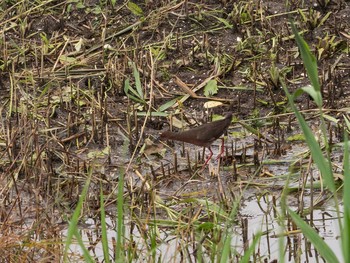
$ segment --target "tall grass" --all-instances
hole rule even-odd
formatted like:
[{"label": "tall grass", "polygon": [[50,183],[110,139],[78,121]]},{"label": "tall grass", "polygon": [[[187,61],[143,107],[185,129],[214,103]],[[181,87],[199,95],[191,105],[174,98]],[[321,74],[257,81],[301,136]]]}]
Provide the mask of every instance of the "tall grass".
[{"label": "tall grass", "polygon": [[[342,245],[345,262],[349,262],[349,256],[350,252],[349,245],[349,188],[349,157],[347,136],[345,136],[344,151],[344,187],[343,185],[344,216],[343,225],[341,219],[341,212],[337,195],[332,168],[332,163],[330,157],[330,148],[328,144],[327,134],[324,115],[322,108],[322,101],[321,90],[318,78],[317,63],[315,57],[310,51],[309,46],[299,34],[293,22],[292,29],[299,48],[299,50],[305,66],[311,86],[297,90],[293,95],[290,94],[284,82],[281,83],[288,98],[290,105],[293,110],[304,135],[308,146],[310,150],[313,161],[317,167],[323,181],[328,190],[332,194],[339,221]],[[313,228],[296,213],[287,207],[288,213],[294,222],[301,230],[305,236],[314,246],[322,257],[328,262],[342,262],[341,258],[337,257],[331,249]],[[312,98],[318,107],[320,119],[321,141],[317,141],[313,132],[306,122],[294,103],[294,99],[304,92],[308,93]],[[325,151],[322,151],[320,143],[324,145]]]}]

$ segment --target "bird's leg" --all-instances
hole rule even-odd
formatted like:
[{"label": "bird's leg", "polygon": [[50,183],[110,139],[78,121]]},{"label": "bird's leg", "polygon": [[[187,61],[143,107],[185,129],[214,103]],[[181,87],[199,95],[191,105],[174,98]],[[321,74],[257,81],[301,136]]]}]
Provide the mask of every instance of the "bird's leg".
[{"label": "bird's leg", "polygon": [[222,142],[220,149],[220,152],[216,158],[217,161],[220,157],[221,157],[224,152],[225,147],[224,144],[224,138],[223,137],[221,138]]},{"label": "bird's leg", "polygon": [[201,170],[202,172],[204,170],[208,163],[211,158],[212,158],[213,154],[212,149],[211,151],[210,145],[208,148],[210,152],[210,153],[203,166]]}]

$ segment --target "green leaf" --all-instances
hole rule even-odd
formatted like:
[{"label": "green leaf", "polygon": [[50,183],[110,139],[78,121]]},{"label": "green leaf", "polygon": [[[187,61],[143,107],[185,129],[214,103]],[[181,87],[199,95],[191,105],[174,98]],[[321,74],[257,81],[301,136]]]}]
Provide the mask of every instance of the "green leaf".
[{"label": "green leaf", "polygon": [[261,136],[261,135],[260,131],[247,124],[243,122],[237,121],[241,126],[253,134],[259,137]]},{"label": "green leaf", "polygon": [[324,118],[330,121],[331,122],[335,123],[333,124],[338,124],[339,122],[340,121],[336,118],[327,114],[324,114]]},{"label": "green leaf", "polygon": [[230,22],[225,19],[218,17],[215,16],[215,18],[226,26],[226,28],[232,29],[233,27],[233,25],[229,23]]},{"label": "green leaf", "polygon": [[[69,248],[72,243],[73,238],[74,234],[77,238],[77,234],[79,234],[78,229],[79,229],[78,224],[82,208],[90,185],[92,174],[92,170],[91,167],[88,171],[88,176],[85,184],[82,191],[75,209],[72,216],[71,217],[69,222],[69,226],[67,232],[67,236],[65,241],[65,245],[63,253],[63,262],[66,262],[68,257],[68,252]],[[82,244],[81,248],[85,251],[86,250],[84,246],[84,244]],[[84,251],[84,256],[85,256],[85,252]],[[78,240],[82,240],[80,239],[78,238]],[[88,261],[91,262],[93,261]]]},{"label": "green leaf", "polygon": [[153,112],[153,111],[149,113],[150,112],[139,112],[141,111],[137,112],[137,116],[147,116],[149,115],[155,117],[167,117],[168,115],[167,113],[156,111],[158,112]]},{"label": "green leaf", "polygon": [[314,246],[322,257],[324,258],[326,262],[329,262],[336,263],[340,261],[338,259],[332,250],[318,234],[315,230],[306,223],[304,221],[299,215],[288,208],[287,207],[288,212],[292,219],[306,237]]},{"label": "green leaf", "polygon": [[294,134],[294,135],[287,137],[286,141],[290,142],[297,141],[305,141],[305,137],[304,134]]},{"label": "green leaf", "polygon": [[205,223],[201,223],[197,228],[197,230],[201,231],[202,230],[206,231],[211,230],[213,230],[217,225],[211,222],[203,222]]},{"label": "green leaf", "polygon": [[293,94],[293,100],[294,100],[303,94],[305,92],[300,88],[296,90]]},{"label": "green leaf", "polygon": [[312,97],[312,98],[316,103],[318,105],[317,101],[318,102],[321,102],[322,104],[322,100],[321,93],[316,90],[313,86],[305,86],[307,87],[302,87],[301,89]]},{"label": "green leaf", "polygon": [[144,98],[142,88],[140,77],[139,71],[138,70],[135,64],[136,63],[132,63],[133,67],[133,73],[135,81],[136,91],[137,89],[137,94],[134,95],[137,95],[138,93],[138,97],[143,100]]},{"label": "green leaf", "polygon": [[93,263],[95,262],[93,258],[90,254],[88,249],[81,236],[78,228],[73,229],[76,240],[79,245],[82,252],[84,258],[84,262],[89,263]]},{"label": "green leaf", "polygon": [[230,262],[231,252],[231,244],[232,236],[229,234],[227,234],[226,238],[224,240],[223,248],[221,253],[219,253],[220,263],[223,263]]},{"label": "green leaf", "polygon": [[287,87],[286,87],[284,82],[282,82],[282,86],[288,98],[290,104],[296,116],[303,133],[304,134],[313,159],[322,175],[326,185],[331,192],[334,193],[336,189],[335,188],[334,180],[332,170],[329,161],[324,157],[321,149],[314,135],[314,133],[307,124],[301,113],[297,109],[293,101],[293,97],[288,91]]},{"label": "green leaf", "polygon": [[[124,188],[124,178],[125,172],[123,168],[120,168],[119,175],[118,191],[117,198],[117,222],[116,231],[117,235],[115,249],[115,254],[116,262],[125,262],[124,253],[125,228],[124,215],[124,199],[123,195],[124,191],[123,186]],[[124,147],[128,144],[124,144],[123,147]]]},{"label": "green leaf", "polygon": [[162,105],[160,106],[158,110],[161,112],[162,112],[171,107],[179,100],[179,98],[175,98],[175,99],[168,101]]},{"label": "green leaf", "polygon": [[[137,102],[144,104],[145,102],[144,100],[139,98],[139,95],[136,90],[131,87],[130,84],[130,80],[128,79],[126,79],[124,83],[124,92],[128,98],[129,98]],[[132,95],[133,94],[135,95]]]},{"label": "green leaf", "polygon": [[346,131],[344,134],[344,161],[343,165],[344,171],[344,180],[343,193],[344,211],[343,228],[341,232],[342,238],[341,237],[342,242],[343,254],[344,258],[344,262],[349,262],[350,258],[350,252],[349,248],[350,244],[350,237],[349,233],[350,229],[350,171],[349,154],[348,135]]},{"label": "green leaf", "polygon": [[350,122],[347,116],[346,115],[342,116],[344,117],[345,123],[348,131],[350,131]]},{"label": "green leaf", "polygon": [[316,104],[320,107],[322,106],[322,100],[318,75],[317,62],[315,57],[310,51],[309,47],[302,37],[299,34],[293,22],[291,22],[292,29],[295,36],[296,41],[298,45],[303,62],[307,72],[308,76],[315,91],[315,93],[319,93],[319,95],[314,95],[314,100]]},{"label": "green leaf", "polygon": [[212,79],[213,80],[209,80],[204,89],[204,94],[207,98],[208,97],[212,95],[217,94],[218,90],[217,81]]},{"label": "green leaf", "polygon": [[244,253],[243,257],[241,258],[240,263],[247,263],[251,262],[250,259],[251,257],[254,253],[255,249],[259,242],[262,235],[261,231],[260,233],[259,231],[254,238],[253,241],[249,247]]},{"label": "green leaf", "polygon": [[65,55],[61,55],[59,58],[60,62],[63,64],[69,64],[74,63],[76,62],[76,58],[67,56]]},{"label": "green leaf", "polygon": [[139,16],[143,16],[143,12],[141,8],[136,4],[130,1],[129,1],[127,5],[127,8],[135,15]]},{"label": "green leaf", "polygon": [[110,262],[109,255],[108,250],[109,252],[108,239],[108,233],[106,221],[106,215],[105,211],[103,194],[102,185],[100,185],[100,197],[101,223],[101,233],[102,239],[101,237],[102,244],[103,254],[105,262],[108,263]]},{"label": "green leaf", "polygon": [[76,6],[76,8],[80,9],[84,9],[85,7],[85,5],[83,3],[79,2],[78,2]]},{"label": "green leaf", "polygon": [[269,102],[265,100],[259,99],[256,100],[261,103],[261,104],[265,106],[269,105]]}]

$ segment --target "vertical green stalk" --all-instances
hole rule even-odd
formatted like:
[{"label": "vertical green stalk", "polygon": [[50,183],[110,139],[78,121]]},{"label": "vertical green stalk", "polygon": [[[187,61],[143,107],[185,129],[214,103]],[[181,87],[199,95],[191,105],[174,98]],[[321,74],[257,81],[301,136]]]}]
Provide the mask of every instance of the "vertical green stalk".
[{"label": "vertical green stalk", "polygon": [[88,170],[88,177],[78,201],[77,206],[74,211],[73,215],[69,223],[69,227],[67,232],[67,236],[63,255],[63,262],[67,262],[68,254],[68,250],[72,242],[73,238],[75,235],[77,239],[82,248],[84,257],[86,262],[90,262],[91,258],[87,252],[86,248],[85,248],[81,238],[78,231],[78,224],[79,218],[86,195],[89,188],[90,183],[92,174],[92,170],[91,165]]},{"label": "vertical green stalk", "polygon": [[100,185],[100,201],[101,219],[101,224],[102,240],[101,238],[103,253],[105,262],[108,263],[110,262],[108,241],[107,229],[106,222],[106,217],[105,213],[104,200],[102,188],[102,185]]},{"label": "vertical green stalk", "polygon": [[350,174],[349,151],[349,145],[348,136],[347,132],[345,132],[344,137],[344,164],[343,162],[344,175],[343,198],[344,210],[343,227],[341,232],[342,248],[344,260],[344,262],[350,262]]},{"label": "vertical green stalk", "polygon": [[123,242],[124,232],[124,215],[123,211],[124,201],[123,197],[124,189],[124,170],[121,168],[119,175],[118,189],[117,202],[117,230],[116,228],[117,235],[116,250],[116,254],[115,256],[116,262],[125,262],[124,259],[124,252],[123,248],[124,244]]}]

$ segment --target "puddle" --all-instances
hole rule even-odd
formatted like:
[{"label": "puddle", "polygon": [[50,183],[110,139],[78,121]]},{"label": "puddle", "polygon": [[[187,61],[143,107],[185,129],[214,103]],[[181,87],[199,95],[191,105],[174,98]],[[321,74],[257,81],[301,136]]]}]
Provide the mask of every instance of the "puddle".
[{"label": "puddle", "polygon": [[[264,196],[268,202],[262,201],[259,206],[254,197],[248,197],[240,209],[239,223],[231,229],[232,235],[231,245],[239,254],[244,255],[244,247],[243,232],[240,222],[247,220],[247,236],[250,244],[254,236],[259,232],[264,233],[255,249],[256,262],[265,262],[264,260],[271,262],[279,259],[279,236],[283,235],[283,251],[286,251],[285,262],[314,262],[316,259],[321,260],[311,244],[307,242],[302,233],[292,234],[287,237],[282,234],[286,232],[277,224],[278,219],[273,214],[271,206],[272,199],[271,195]],[[340,236],[338,224],[335,213],[331,205],[327,205],[322,209],[313,211],[313,226],[317,229],[319,234],[342,262]],[[159,232],[157,236],[157,241],[156,258],[161,260],[161,262],[178,262],[184,260],[184,240],[190,240],[190,237],[178,236],[171,235],[172,229],[159,227]],[[100,230],[93,227],[99,224],[90,218],[84,223],[91,226],[83,229],[82,234],[86,247],[90,247],[90,254],[95,257],[96,262],[102,262],[103,258],[102,245],[100,241]],[[136,226],[131,234],[130,231],[130,220],[125,226],[126,240],[131,240],[130,235],[132,235],[133,244],[138,248],[138,259],[132,262],[142,262],[151,256],[148,253],[149,249]],[[78,260],[82,252],[78,244],[72,244],[70,247],[71,255]],[[110,256],[113,252],[111,239],[116,239],[116,232],[112,229],[108,229],[109,249]],[[190,256],[191,260],[196,261],[195,257],[193,253],[195,247],[190,241],[186,249]],[[209,256],[205,256],[205,250],[202,251],[204,262],[211,262]],[[114,226],[113,220],[109,217],[105,222],[110,226]],[[297,208],[291,207],[294,211]],[[270,211],[266,214],[264,211]],[[63,231],[63,235],[67,234]]]}]

